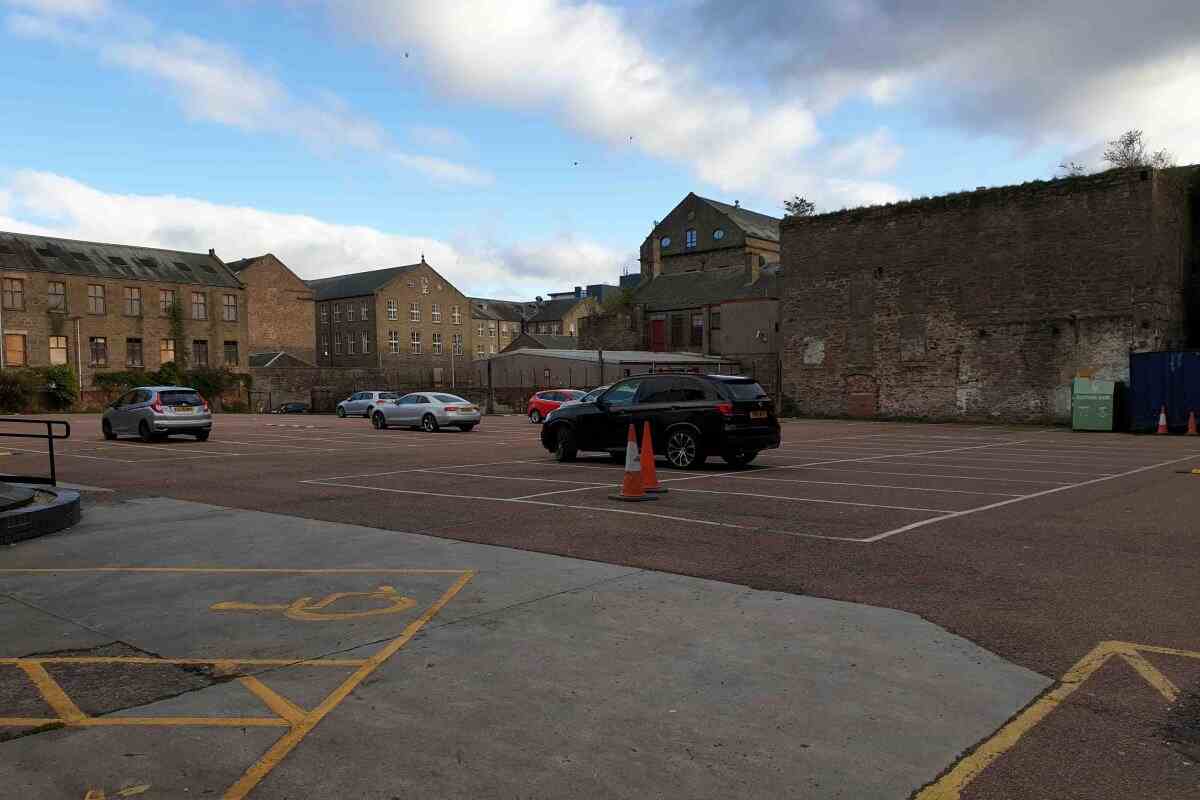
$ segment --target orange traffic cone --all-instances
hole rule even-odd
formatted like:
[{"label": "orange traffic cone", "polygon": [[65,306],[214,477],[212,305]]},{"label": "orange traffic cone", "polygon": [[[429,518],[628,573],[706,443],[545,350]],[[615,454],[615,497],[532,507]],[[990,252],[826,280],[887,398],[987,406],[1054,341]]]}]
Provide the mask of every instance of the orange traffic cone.
[{"label": "orange traffic cone", "polygon": [[1166,413],[1164,404],[1161,409],[1156,433],[1160,435],[1168,433],[1167,420]]},{"label": "orange traffic cone", "polygon": [[644,424],[640,460],[642,484],[644,492],[652,494],[663,494],[669,490],[657,481],[656,475],[655,456],[652,446],[651,426],[648,420]]},{"label": "orange traffic cone", "polygon": [[619,494],[609,495],[610,499],[629,501],[657,500],[655,496],[647,495],[644,490],[634,425],[630,423],[628,431],[625,466],[623,482]]},{"label": "orange traffic cone", "polygon": [[1188,423],[1186,433],[1186,435],[1193,436],[1198,435],[1196,415],[1194,410],[1189,412]]}]

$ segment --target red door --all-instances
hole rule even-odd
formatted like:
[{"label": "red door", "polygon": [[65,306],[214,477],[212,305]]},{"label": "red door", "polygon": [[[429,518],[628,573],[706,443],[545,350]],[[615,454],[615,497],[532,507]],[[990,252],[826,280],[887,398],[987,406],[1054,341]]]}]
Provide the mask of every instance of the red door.
[{"label": "red door", "polygon": [[650,350],[653,352],[664,352],[666,349],[666,325],[665,320],[659,319],[650,321]]}]

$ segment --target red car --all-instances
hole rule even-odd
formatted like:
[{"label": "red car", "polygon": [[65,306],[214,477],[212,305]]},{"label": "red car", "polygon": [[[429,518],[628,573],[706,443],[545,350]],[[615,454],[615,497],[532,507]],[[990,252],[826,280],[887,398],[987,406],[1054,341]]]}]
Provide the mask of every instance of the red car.
[{"label": "red car", "polygon": [[556,409],[565,402],[578,400],[586,394],[582,391],[567,389],[541,391],[534,394],[529,401],[527,411],[530,422],[534,424],[540,424],[550,412]]}]

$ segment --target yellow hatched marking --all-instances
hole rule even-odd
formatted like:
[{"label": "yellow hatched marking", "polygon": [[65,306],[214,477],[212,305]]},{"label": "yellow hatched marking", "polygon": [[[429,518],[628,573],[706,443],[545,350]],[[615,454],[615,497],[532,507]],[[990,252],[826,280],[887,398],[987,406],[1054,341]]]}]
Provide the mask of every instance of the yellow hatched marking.
[{"label": "yellow hatched marking", "polygon": [[35,685],[47,703],[55,712],[62,721],[71,724],[77,723],[87,719],[87,715],[82,712],[40,663],[32,662],[23,662],[18,664]]},{"label": "yellow hatched marking", "polygon": [[293,725],[299,723],[305,716],[305,710],[299,707],[252,676],[244,676],[239,679],[240,683],[264,702],[269,709]]},{"label": "yellow hatched marking", "polygon": [[211,666],[220,671],[229,670],[238,665],[264,666],[313,667],[358,667],[366,663],[366,659],[210,659],[135,657],[121,657],[61,656],[63,657],[0,658],[0,664],[20,666],[24,664],[114,664]]},{"label": "yellow hatched marking", "polygon": [[176,727],[197,726],[222,727],[287,727],[291,724],[287,720],[276,717],[189,717],[185,716],[167,717],[118,717],[107,716],[90,718],[69,724],[73,727]]},{"label": "yellow hatched marking", "polygon": [[61,720],[57,718],[39,718],[17,717],[0,717],[0,727],[36,727],[53,724],[61,724]]},{"label": "yellow hatched marking", "polygon": [[1121,653],[1121,657],[1128,663],[1154,688],[1161,694],[1168,703],[1173,703],[1178,699],[1179,690],[1165,675],[1135,650]]}]

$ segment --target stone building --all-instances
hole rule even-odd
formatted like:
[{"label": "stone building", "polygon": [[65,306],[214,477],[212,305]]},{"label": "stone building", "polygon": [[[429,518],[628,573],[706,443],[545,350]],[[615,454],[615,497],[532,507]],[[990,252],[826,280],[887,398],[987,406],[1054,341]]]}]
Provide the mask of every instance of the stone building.
[{"label": "stone building", "polygon": [[[96,243],[0,231],[0,279],[3,285],[2,320],[4,347],[0,367],[69,365],[76,371],[82,389],[92,388],[94,375],[103,371],[153,370],[170,361],[187,361],[190,366],[228,367],[240,371],[246,367],[249,341],[246,293],[238,279],[213,252],[195,253],[127,245]],[[182,338],[173,331],[169,310],[175,302],[182,308]]]},{"label": "stone building", "polygon": [[923,200],[784,220],[782,231],[781,321],[784,391],[803,415],[1064,422],[1070,415],[1070,380],[1079,373],[1126,381],[1131,352],[1181,347],[1195,331],[1195,307],[1189,320],[1188,298],[1196,267],[1196,169],[1110,171],[1092,176],[988,189]]},{"label": "stone building", "polygon": [[780,262],[780,219],[770,216],[689,193],[664,219],[656,224],[640,247],[641,274],[643,281],[663,275],[728,268],[755,271],[768,264]]},{"label": "stone building", "polygon": [[583,287],[575,287],[574,292],[552,295],[550,300],[538,300],[525,322],[525,331],[534,334],[577,336],[580,320],[599,311],[600,303],[597,297],[586,294]]},{"label": "stone building", "polygon": [[475,336],[474,359],[484,358],[502,351],[521,335],[525,318],[532,312],[534,305],[530,303],[482,298],[470,298],[471,322]]},{"label": "stone building", "polygon": [[310,364],[315,363],[316,339],[313,290],[273,254],[269,254],[231,262],[227,265],[239,278],[245,287],[248,305],[249,351],[253,353],[284,352]]},{"label": "stone building", "polygon": [[467,374],[466,367],[475,346],[469,299],[422,259],[420,263],[308,281],[315,296],[317,344],[316,364],[322,367],[380,369],[410,375],[414,381],[445,385],[455,384],[458,373]]}]

